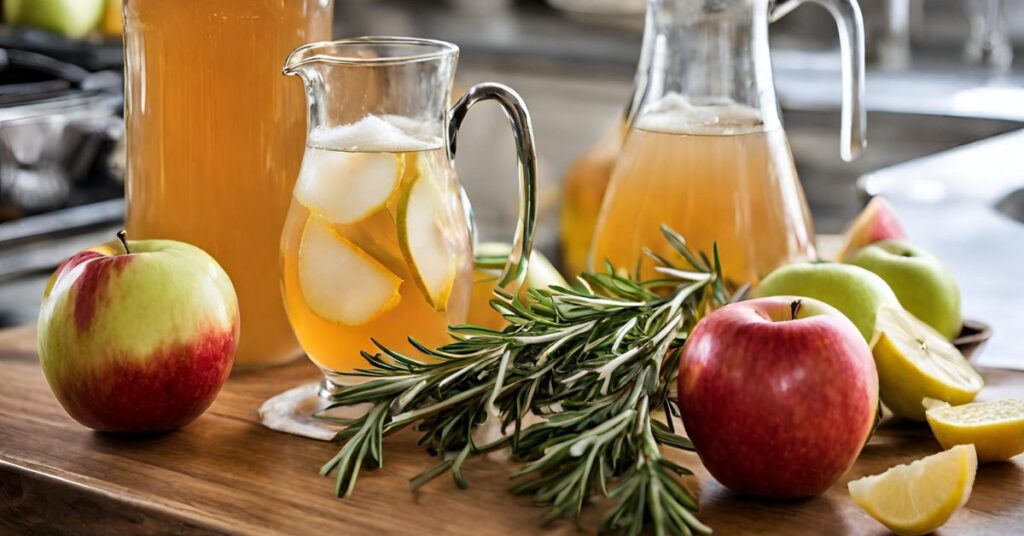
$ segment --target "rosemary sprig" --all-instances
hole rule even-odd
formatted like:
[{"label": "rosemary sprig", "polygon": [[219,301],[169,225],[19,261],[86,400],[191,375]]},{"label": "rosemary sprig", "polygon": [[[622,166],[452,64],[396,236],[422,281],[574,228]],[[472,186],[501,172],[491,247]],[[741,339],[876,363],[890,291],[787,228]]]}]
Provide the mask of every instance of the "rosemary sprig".
[{"label": "rosemary sprig", "polygon": [[[546,508],[543,523],[565,516],[578,521],[584,506],[599,494],[615,501],[600,530],[638,534],[649,523],[657,534],[686,535],[711,531],[693,516],[698,504],[678,477],[691,472],[663,457],[660,446],[692,450],[689,440],[674,433],[670,414],[679,414],[669,388],[675,383],[679,351],[689,331],[707,311],[728,301],[716,248],[711,259],[690,252],[681,236],[664,227],[662,233],[688,266],[681,267],[648,251],[662,277],[645,281],[620,276],[609,266],[606,273],[583,273],[571,288],[531,289],[526,300],[499,290],[490,304],[511,323],[503,332],[469,325],[450,327],[454,341],[435,350],[411,341],[425,360],[407,356],[378,344],[380,354],[362,353],[371,367],[352,374],[368,380],[333,395],[331,407],[367,403],[373,408],[363,417],[341,423],[347,426],[334,438],[345,445],[321,470],[321,474],[336,473],[336,494],[346,496],[352,492],[362,465],[381,466],[384,461],[383,438],[413,424],[422,435],[419,444],[442,457],[440,462],[411,481],[412,490],[447,472],[460,488],[468,485],[461,468],[468,458],[508,447],[513,458],[526,463],[513,474],[512,493],[528,494]],[[664,423],[652,417],[652,411],[666,411]]]}]

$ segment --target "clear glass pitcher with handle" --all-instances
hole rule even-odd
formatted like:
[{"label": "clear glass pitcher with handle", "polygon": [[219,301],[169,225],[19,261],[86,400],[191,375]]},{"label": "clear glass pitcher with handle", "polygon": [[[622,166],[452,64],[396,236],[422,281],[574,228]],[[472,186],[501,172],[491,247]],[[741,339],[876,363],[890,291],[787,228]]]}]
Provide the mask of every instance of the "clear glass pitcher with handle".
[{"label": "clear glass pitcher with handle", "polygon": [[525,274],[534,234],[536,164],[530,119],[522,99],[509,87],[488,83],[472,86],[453,107],[449,107],[458,47],[444,42],[412,38],[368,37],[305,45],[290,55],[283,72],[303,79],[307,97],[308,125],[306,148],[281,241],[282,291],[290,322],[305,352],[327,374],[322,395],[352,381],[342,374],[366,367],[361,351],[377,352],[373,340],[401,352],[412,352],[409,338],[431,347],[448,341],[447,326],[464,322],[469,305],[473,265],[471,210],[453,167],[458,129],[472,104],[490,98],[502,105],[514,130],[519,160],[518,222],[511,255],[499,283],[503,286],[520,282]]},{"label": "clear glass pitcher with handle", "polygon": [[[774,2],[767,0],[649,0],[643,54],[626,135],[603,200],[590,251],[590,266],[600,269],[607,260],[618,270],[653,278],[655,274],[643,248],[667,257],[674,255],[658,229],[664,223],[682,234],[693,248],[711,256],[716,243],[726,277],[736,284],[755,282],[783,263],[815,257],[815,242],[810,214],[782,126],[774,86],[768,40],[768,23],[786,14],[802,1]],[[864,145],[865,114],[861,104],[864,74],[862,17],[856,0],[812,0],[828,8],[838,22],[843,65],[841,155],[846,161],[855,157]]]}]

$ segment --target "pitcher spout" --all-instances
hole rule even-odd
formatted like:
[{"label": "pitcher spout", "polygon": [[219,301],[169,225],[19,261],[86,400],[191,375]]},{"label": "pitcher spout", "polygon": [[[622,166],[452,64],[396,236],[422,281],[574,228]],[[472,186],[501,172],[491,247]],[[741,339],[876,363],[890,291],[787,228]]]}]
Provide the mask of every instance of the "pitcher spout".
[{"label": "pitcher spout", "polygon": [[286,60],[283,70],[284,75],[297,75],[303,66],[319,63],[356,66],[381,66],[451,60],[455,60],[458,55],[458,47],[453,44],[436,40],[413,38],[365,36],[341,40],[309,43],[294,50]]},{"label": "pitcher spout", "polygon": [[365,120],[378,125],[388,117],[399,117],[416,121],[416,134],[444,140],[446,132],[446,111],[449,103],[454,68],[459,49],[453,44],[433,40],[398,37],[360,37],[349,39],[308,43],[294,50],[285,61],[282,72],[287,76],[298,76],[303,82],[306,96],[308,135],[357,124]]},{"label": "pitcher spout", "polygon": [[330,44],[330,42],[324,41],[305,44],[297,48],[290,53],[283,66],[282,73],[287,76],[292,76],[301,75],[303,67],[320,61],[317,51],[322,50]]}]

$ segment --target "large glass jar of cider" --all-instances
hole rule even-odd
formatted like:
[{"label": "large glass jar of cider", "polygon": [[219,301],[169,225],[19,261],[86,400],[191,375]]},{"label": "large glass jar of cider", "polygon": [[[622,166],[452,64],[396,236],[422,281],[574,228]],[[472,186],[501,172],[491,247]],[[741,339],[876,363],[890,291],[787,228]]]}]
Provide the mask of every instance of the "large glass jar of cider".
[{"label": "large glass jar of cider", "polygon": [[281,75],[281,66],[292,50],[307,42],[330,39],[334,0],[124,0],[126,93],[125,109],[128,149],[127,186],[127,230],[132,239],[163,238],[188,242],[206,250],[226,269],[236,287],[241,309],[241,339],[235,363],[247,367],[277,364],[299,355],[300,351],[290,327],[280,298],[279,253],[280,236],[303,153],[306,130],[305,115],[294,112],[306,103],[301,87]]},{"label": "large glass jar of cider", "polygon": [[[711,256],[717,250],[725,279],[733,284],[755,283],[780,265],[816,257],[811,217],[783,128],[773,82],[767,25],[802,3],[795,1],[745,0],[648,0],[646,33],[625,136],[605,192],[593,236],[588,263],[597,270],[609,263],[617,272],[637,273],[644,279],[661,277],[645,249],[686,266],[662,235],[663,224],[683,235],[691,249]],[[836,17],[841,34],[843,93],[840,154],[846,161],[854,158],[864,146],[865,109],[861,105],[864,75],[862,18],[856,0],[818,0]]]}]

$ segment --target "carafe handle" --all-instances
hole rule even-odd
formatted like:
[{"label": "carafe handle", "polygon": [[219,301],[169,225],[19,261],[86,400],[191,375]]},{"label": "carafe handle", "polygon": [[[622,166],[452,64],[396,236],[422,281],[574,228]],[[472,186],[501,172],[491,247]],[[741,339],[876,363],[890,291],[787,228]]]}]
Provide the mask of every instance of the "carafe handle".
[{"label": "carafe handle", "polygon": [[523,100],[518,93],[503,84],[493,83],[481,83],[471,87],[451,108],[448,133],[449,158],[454,162],[458,131],[469,109],[475,104],[483,100],[496,100],[509,120],[515,138],[519,170],[518,217],[513,244],[505,267],[498,281],[498,286],[503,288],[514,282],[519,286],[525,277],[533,244],[536,221],[536,176],[537,170],[535,148],[530,116]]},{"label": "carafe handle", "polygon": [[842,82],[841,141],[840,152],[843,161],[851,161],[857,157],[866,145],[866,111],[863,105],[863,97],[865,90],[865,54],[863,17],[857,0],[782,0],[772,2],[770,9],[770,20],[774,21],[780,19],[805,2],[812,2],[825,7],[835,19],[839,30],[839,39],[842,58]]}]

